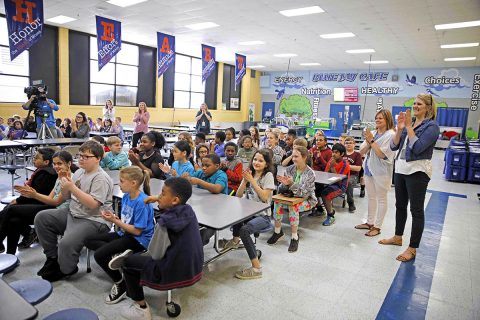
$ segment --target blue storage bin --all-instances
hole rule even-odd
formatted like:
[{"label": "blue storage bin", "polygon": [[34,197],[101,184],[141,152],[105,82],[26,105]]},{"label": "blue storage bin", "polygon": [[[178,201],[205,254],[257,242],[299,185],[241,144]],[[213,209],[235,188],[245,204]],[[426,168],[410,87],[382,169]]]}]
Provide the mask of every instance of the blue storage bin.
[{"label": "blue storage bin", "polygon": [[449,148],[446,150],[445,161],[445,165],[447,166],[451,165],[455,166],[459,166],[466,167],[468,163],[468,153],[466,150],[453,148]]},{"label": "blue storage bin", "polygon": [[465,167],[447,165],[445,169],[445,177],[447,180],[454,181],[465,181],[467,174],[467,168]]},{"label": "blue storage bin", "polygon": [[464,146],[465,148],[466,144],[466,141],[462,140],[451,139],[449,144],[449,148],[451,146]]},{"label": "blue storage bin", "polygon": [[471,167],[469,170],[467,180],[469,182],[480,183],[480,168],[475,168]]},{"label": "blue storage bin", "polygon": [[480,168],[480,148],[478,148],[470,147],[469,159],[468,163],[470,168]]}]

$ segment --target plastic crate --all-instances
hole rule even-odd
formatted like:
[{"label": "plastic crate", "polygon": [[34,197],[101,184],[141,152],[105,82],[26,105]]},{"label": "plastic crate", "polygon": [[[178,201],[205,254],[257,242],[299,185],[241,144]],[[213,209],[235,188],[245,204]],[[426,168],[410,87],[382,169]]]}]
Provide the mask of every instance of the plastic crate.
[{"label": "plastic crate", "polygon": [[476,183],[480,183],[480,168],[470,168],[468,171],[467,181],[469,182]]},{"label": "plastic crate", "polygon": [[470,169],[471,168],[480,168],[480,148],[478,148],[470,147],[469,157],[469,161],[468,161]]},{"label": "plastic crate", "polygon": [[458,166],[447,165],[445,169],[445,177],[447,180],[454,181],[465,181],[467,174],[467,168]]},{"label": "plastic crate", "polygon": [[445,165],[448,166],[454,166],[467,167],[468,163],[468,154],[469,154],[466,150],[453,148],[450,148],[446,150],[445,159]]},{"label": "plastic crate", "polygon": [[466,147],[466,141],[462,140],[451,139],[449,144],[449,148],[451,146],[461,146]]}]

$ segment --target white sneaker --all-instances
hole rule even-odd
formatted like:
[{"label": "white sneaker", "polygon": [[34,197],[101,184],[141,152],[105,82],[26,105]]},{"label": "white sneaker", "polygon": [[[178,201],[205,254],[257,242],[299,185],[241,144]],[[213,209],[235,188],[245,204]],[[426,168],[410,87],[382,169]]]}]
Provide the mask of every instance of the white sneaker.
[{"label": "white sneaker", "polygon": [[133,251],[129,249],[128,249],[122,253],[115,256],[111,259],[108,265],[111,270],[118,270],[122,267],[125,260],[127,258],[134,253],[133,252]]},{"label": "white sneaker", "polygon": [[150,308],[148,304],[146,304],[146,308],[142,309],[138,304],[132,301],[132,304],[128,306],[122,308],[121,312],[121,316],[126,319],[133,320],[152,320]]}]

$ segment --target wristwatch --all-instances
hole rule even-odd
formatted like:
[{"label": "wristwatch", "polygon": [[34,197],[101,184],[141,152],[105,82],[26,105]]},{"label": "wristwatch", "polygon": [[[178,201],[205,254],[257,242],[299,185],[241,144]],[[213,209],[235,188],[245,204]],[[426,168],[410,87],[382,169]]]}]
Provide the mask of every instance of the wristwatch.
[{"label": "wristwatch", "polygon": [[375,141],[373,138],[370,142],[370,144],[373,144]]}]

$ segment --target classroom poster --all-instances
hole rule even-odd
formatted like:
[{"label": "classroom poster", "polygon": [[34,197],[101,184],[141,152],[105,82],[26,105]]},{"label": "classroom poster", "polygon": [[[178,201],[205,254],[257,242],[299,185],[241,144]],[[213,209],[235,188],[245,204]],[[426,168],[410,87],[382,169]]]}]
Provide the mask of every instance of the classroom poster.
[{"label": "classroom poster", "polygon": [[202,82],[206,81],[206,80],[215,69],[216,68],[215,53],[215,47],[210,46],[202,44]]},{"label": "classroom poster", "polygon": [[246,72],[246,56],[239,54],[236,53],[235,56],[235,92],[237,87],[241,82],[242,78],[245,76]]},{"label": "classroom poster", "polygon": [[98,16],[96,16],[97,43],[98,51],[98,65],[99,71],[118,53],[121,49],[121,22]]},{"label": "classroom poster", "polygon": [[175,63],[175,37],[164,33],[157,32],[158,69],[158,77],[160,77],[169,67]]},{"label": "classroom poster", "polygon": [[43,0],[4,0],[4,3],[8,32],[10,55],[11,61],[12,61],[25,50],[27,50],[40,39],[43,33],[44,16],[43,11]]}]

